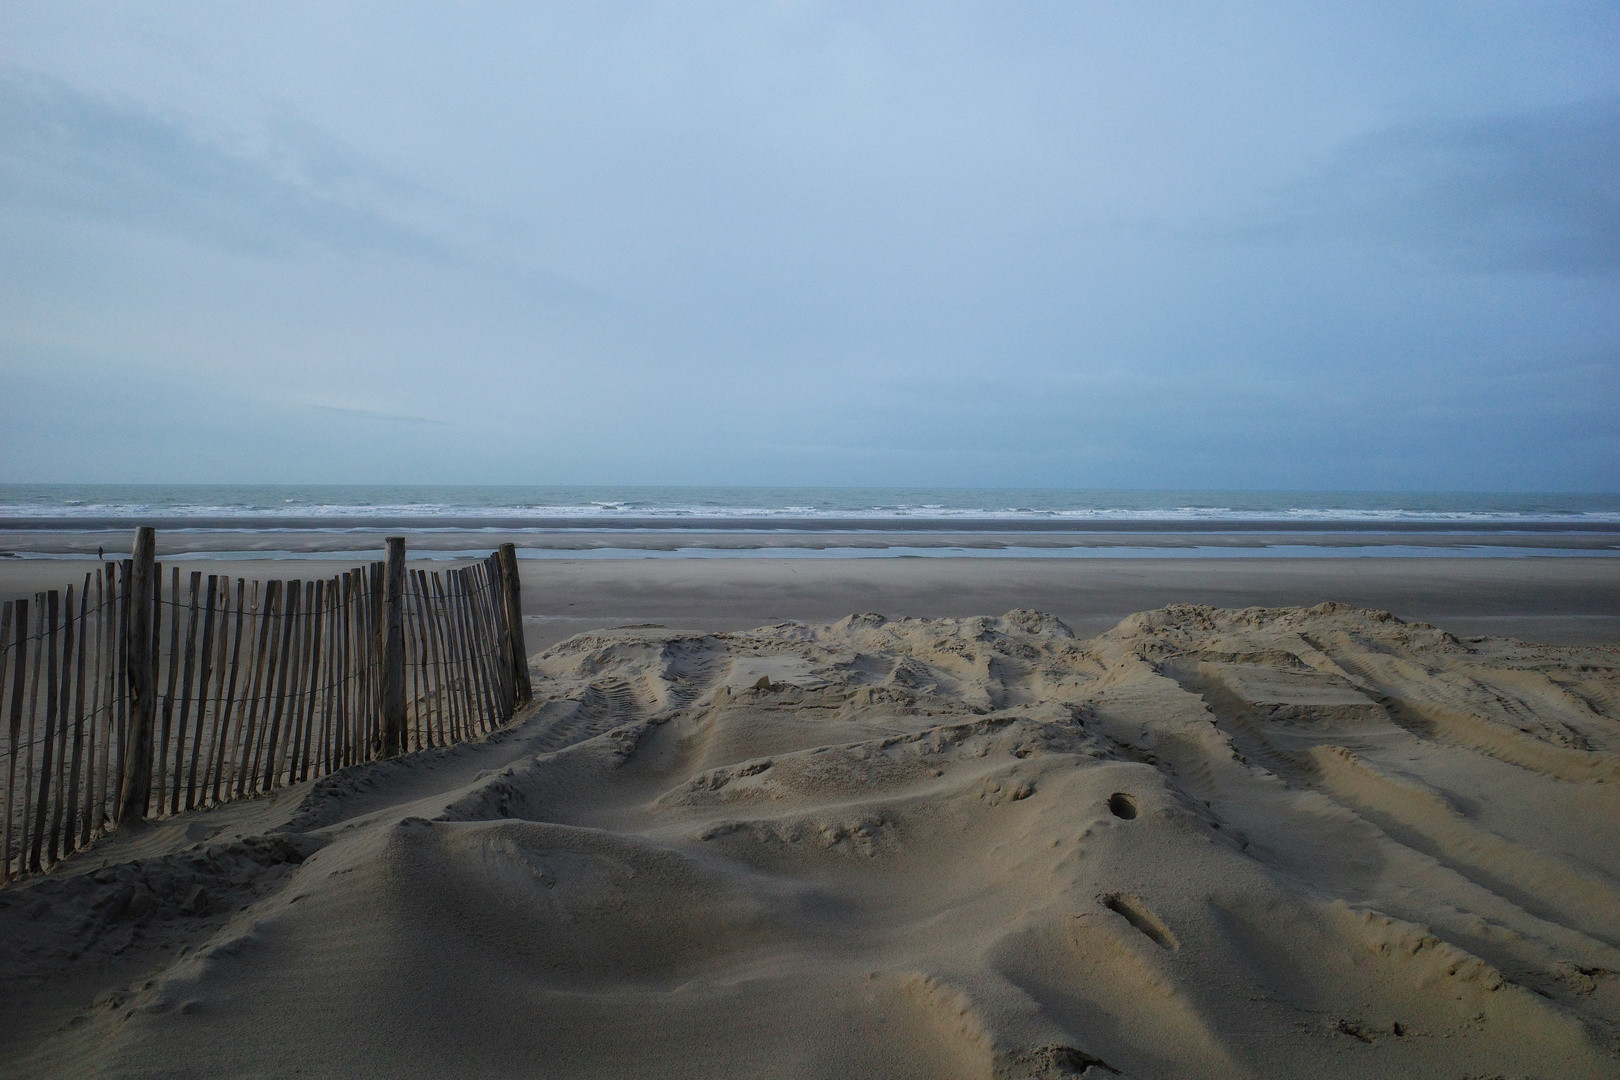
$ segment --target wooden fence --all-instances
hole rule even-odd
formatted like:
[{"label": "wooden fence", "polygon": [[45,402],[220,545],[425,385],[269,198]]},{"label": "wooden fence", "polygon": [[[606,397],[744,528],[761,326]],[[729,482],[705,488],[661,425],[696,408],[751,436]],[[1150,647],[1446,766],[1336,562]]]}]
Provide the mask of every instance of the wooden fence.
[{"label": "wooden fence", "polygon": [[155,563],[153,530],[141,529],[131,559],[99,565],[79,583],[4,604],[0,617],[0,781],[5,785],[0,814],[0,881],[47,868],[120,822],[187,811],[253,795],[375,758],[472,739],[506,721],[530,696],[515,552],[509,543],[479,563],[441,572],[406,566],[404,539],[389,538],[387,559],[323,580],[248,581],[191,571],[183,589],[180,570]]}]

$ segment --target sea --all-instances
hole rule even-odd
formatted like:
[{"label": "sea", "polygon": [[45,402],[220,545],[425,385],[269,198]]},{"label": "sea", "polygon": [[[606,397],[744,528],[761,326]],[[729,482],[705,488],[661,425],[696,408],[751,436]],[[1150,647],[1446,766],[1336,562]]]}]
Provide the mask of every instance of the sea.
[{"label": "sea", "polygon": [[[333,534],[396,530],[420,534],[478,531],[511,533],[529,557],[655,558],[980,556],[985,557],[1218,557],[1435,554],[1459,557],[1608,556],[1620,554],[1620,494],[1523,493],[789,487],[0,484],[0,544],[13,554],[30,555],[28,536],[52,532],[115,532],[146,523],[166,532],[213,532],[254,538],[241,546],[264,556],[267,538],[295,532]],[[956,547],[937,539],[947,534],[996,534],[1000,541]],[[1255,543],[1166,542],[1166,537],[1265,536]],[[813,532],[818,541],[801,547],[783,539]],[[733,537],[723,545],[694,538],[698,533]],[[571,546],[567,537],[590,533],[592,541]],[[614,535],[637,540],[615,547]]]}]

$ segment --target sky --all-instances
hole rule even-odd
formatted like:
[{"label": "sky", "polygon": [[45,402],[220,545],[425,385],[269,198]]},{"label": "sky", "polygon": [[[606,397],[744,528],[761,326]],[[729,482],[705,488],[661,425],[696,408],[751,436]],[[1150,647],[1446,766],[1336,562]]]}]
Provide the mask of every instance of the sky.
[{"label": "sky", "polygon": [[1310,2],[659,3],[0,3],[0,482],[768,484],[1617,492],[1620,482],[1620,8],[1615,3]]}]

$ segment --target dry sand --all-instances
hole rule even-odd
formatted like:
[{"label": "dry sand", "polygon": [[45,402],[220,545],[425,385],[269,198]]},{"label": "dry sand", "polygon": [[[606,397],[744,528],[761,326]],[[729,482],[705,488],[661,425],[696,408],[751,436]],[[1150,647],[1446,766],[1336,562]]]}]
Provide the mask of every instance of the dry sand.
[{"label": "dry sand", "polygon": [[0,1073],[7,1076],[768,1077],[1615,1077],[1620,1063],[1620,649],[1461,639],[1375,611],[1327,606],[1235,612],[1183,605],[1136,616],[1091,641],[1033,610],[995,618],[887,620],[873,615],[715,635],[631,627],[575,637],[534,659],[542,705],[488,742],[357,768],[279,795],[121,833],[47,878],[0,895]]}]

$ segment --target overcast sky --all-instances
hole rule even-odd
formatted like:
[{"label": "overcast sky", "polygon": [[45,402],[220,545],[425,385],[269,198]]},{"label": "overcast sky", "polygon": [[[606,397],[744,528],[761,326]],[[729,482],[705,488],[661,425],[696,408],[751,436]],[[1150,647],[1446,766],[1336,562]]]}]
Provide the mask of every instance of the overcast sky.
[{"label": "overcast sky", "polygon": [[0,481],[93,481],[867,484],[1616,491],[1620,483],[1620,5],[1498,2],[1063,3],[91,4],[0,3]]}]

